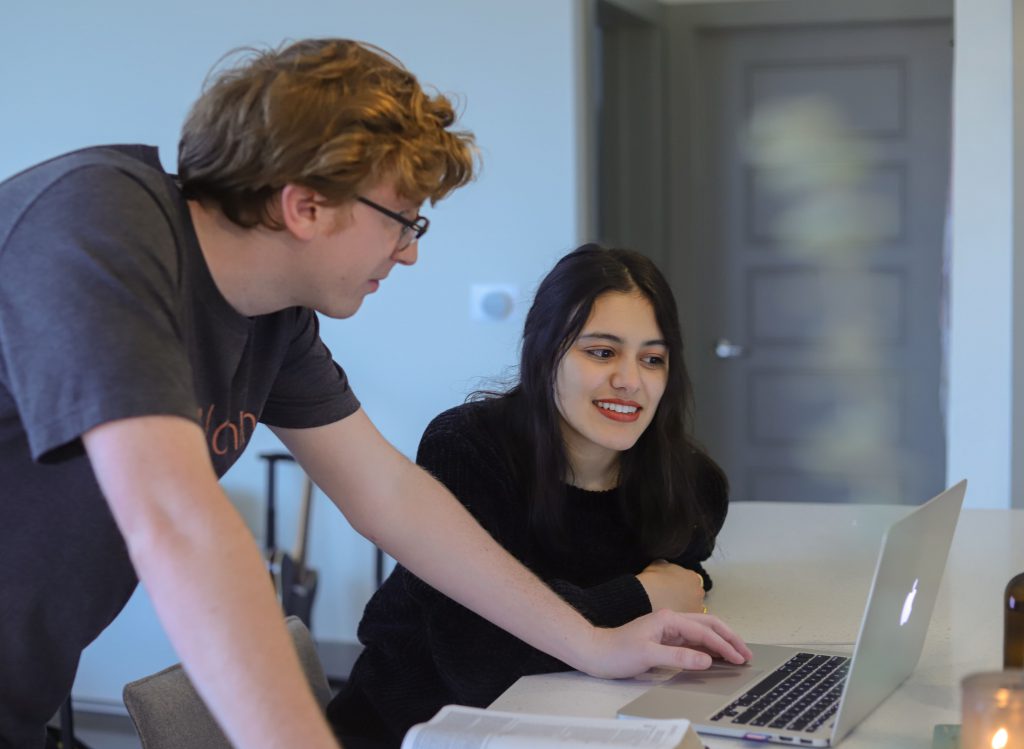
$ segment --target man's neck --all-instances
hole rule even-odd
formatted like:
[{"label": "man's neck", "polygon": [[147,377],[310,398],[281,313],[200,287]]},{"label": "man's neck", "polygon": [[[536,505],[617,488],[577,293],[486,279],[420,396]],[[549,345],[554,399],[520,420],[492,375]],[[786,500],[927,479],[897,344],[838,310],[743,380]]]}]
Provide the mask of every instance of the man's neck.
[{"label": "man's neck", "polygon": [[239,226],[230,220],[215,206],[194,201],[188,201],[192,222],[202,253],[215,284],[228,303],[241,314],[250,317],[275,312],[295,304],[291,299],[285,271],[289,254],[285,232],[276,232],[261,226],[248,229]]}]

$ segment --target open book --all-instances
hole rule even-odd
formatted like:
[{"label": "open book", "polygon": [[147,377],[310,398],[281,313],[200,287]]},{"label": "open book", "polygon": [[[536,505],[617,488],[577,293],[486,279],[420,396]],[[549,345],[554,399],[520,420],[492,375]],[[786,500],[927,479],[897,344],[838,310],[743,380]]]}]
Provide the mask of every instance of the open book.
[{"label": "open book", "polygon": [[580,718],[496,711],[452,705],[447,705],[432,719],[409,730],[400,749],[539,749],[567,749],[571,747],[602,747],[606,749],[702,749],[703,745],[687,720],[632,720]]}]

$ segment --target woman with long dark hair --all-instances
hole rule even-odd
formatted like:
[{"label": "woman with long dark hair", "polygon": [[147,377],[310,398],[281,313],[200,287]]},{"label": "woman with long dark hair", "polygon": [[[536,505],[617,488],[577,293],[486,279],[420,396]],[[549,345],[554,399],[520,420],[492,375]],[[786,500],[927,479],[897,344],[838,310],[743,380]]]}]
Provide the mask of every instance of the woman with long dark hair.
[{"label": "woman with long dark hair", "polygon": [[[444,483],[493,537],[596,625],[614,627],[664,607],[722,624],[706,614],[702,599],[712,583],[701,564],[711,553],[727,512],[727,482],[722,470],[693,442],[689,432],[691,389],[683,359],[683,345],[676,306],[670,288],[654,264],[638,252],[585,245],[561,259],[541,283],[526,319],[517,384],[504,391],[483,393],[433,419],[422,439],[416,461]],[[358,746],[361,737],[396,746],[407,729],[449,703],[486,706],[523,675],[567,669],[566,665],[531,647],[437,592],[399,565],[368,604],[358,633],[366,648],[354,668],[349,682],[327,712],[346,745]]]}]

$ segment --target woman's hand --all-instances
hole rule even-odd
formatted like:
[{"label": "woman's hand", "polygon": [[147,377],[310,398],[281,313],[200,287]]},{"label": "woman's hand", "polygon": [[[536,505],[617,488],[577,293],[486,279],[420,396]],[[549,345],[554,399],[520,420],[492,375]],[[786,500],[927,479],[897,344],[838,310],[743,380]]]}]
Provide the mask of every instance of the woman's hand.
[{"label": "woman's hand", "polygon": [[619,678],[635,676],[655,666],[689,670],[699,670],[709,668],[713,655],[737,664],[748,662],[753,655],[742,639],[718,618],[707,614],[684,614],[663,609],[613,629],[594,628],[592,646],[586,649],[584,663],[576,667],[593,676],[608,678]]},{"label": "woman's hand", "polygon": [[655,560],[636,576],[648,595],[654,612],[660,609],[670,609],[674,611],[698,613],[705,611],[703,580],[700,574],[663,560]]}]

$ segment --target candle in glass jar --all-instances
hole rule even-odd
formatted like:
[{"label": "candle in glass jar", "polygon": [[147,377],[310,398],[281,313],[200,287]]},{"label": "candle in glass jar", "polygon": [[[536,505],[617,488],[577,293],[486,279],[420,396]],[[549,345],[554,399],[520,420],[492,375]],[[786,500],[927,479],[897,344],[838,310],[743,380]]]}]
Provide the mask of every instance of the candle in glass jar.
[{"label": "candle in glass jar", "polygon": [[962,681],[962,726],[960,740],[960,749],[1024,749],[1024,670],[1016,669],[1005,671],[973,674]]}]

